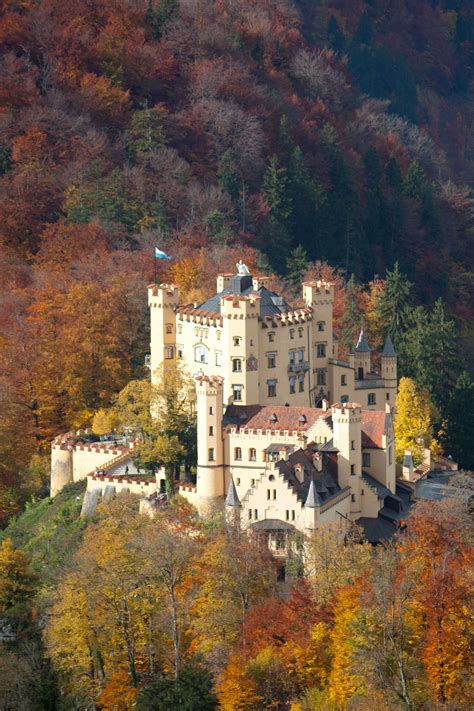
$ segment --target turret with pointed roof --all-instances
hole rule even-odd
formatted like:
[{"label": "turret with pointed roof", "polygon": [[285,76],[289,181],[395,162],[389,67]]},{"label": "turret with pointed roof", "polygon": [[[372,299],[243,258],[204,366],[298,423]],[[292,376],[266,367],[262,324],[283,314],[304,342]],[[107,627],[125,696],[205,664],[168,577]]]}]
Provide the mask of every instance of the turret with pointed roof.
[{"label": "turret with pointed roof", "polygon": [[371,351],[370,347],[366,339],[363,327],[362,326],[359,336],[358,341],[355,347],[355,352],[362,353],[370,353]]},{"label": "turret with pointed roof", "polygon": [[240,507],[241,503],[234,483],[233,477],[231,476],[226,498],[225,501],[225,505],[228,507]]},{"label": "turret with pointed roof", "polygon": [[304,506],[307,508],[315,508],[320,506],[322,502],[317,492],[314,480],[311,480],[309,488],[308,493]]},{"label": "turret with pointed roof", "polygon": [[390,358],[397,357],[396,354],[390,335],[388,334],[386,338],[383,350],[381,356],[386,358]]}]

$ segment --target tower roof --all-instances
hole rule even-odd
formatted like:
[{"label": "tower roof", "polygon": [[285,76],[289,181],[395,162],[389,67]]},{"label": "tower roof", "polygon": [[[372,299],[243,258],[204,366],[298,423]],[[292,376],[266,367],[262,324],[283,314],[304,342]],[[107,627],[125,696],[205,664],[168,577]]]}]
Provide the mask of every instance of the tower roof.
[{"label": "tower roof", "polygon": [[311,480],[309,488],[307,497],[304,505],[305,507],[314,508],[320,506],[322,502],[317,492],[314,480]]},{"label": "tower roof", "polygon": [[396,353],[390,335],[388,334],[385,341],[384,347],[382,353],[382,357],[396,357]]},{"label": "tower roof", "polygon": [[358,341],[356,346],[355,348],[355,352],[371,352],[371,350],[367,342],[363,328],[361,328]]},{"label": "tower roof", "polygon": [[231,476],[228,490],[225,502],[225,505],[229,507],[237,507],[241,506],[241,503],[237,493],[235,485],[232,476]]}]

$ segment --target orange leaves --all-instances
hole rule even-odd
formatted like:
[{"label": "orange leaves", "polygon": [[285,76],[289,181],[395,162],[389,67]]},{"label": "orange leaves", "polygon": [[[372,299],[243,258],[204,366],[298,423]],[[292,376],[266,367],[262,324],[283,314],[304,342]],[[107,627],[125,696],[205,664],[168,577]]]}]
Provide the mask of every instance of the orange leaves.
[{"label": "orange leaves", "polygon": [[80,94],[85,107],[101,122],[111,122],[115,124],[122,124],[125,120],[126,114],[130,106],[130,98],[129,91],[125,91],[113,85],[111,81],[105,76],[101,76],[91,73],[87,73],[82,76],[80,84]]},{"label": "orange leaves", "polygon": [[43,130],[33,126],[23,135],[19,136],[14,140],[12,150],[12,158],[19,170],[26,173],[37,172],[44,168],[47,162],[47,136]]},{"label": "orange leaves", "polygon": [[129,676],[125,670],[120,669],[114,673],[110,677],[98,700],[100,707],[103,711],[130,711],[135,707],[135,703],[138,695],[138,690],[131,685]]}]

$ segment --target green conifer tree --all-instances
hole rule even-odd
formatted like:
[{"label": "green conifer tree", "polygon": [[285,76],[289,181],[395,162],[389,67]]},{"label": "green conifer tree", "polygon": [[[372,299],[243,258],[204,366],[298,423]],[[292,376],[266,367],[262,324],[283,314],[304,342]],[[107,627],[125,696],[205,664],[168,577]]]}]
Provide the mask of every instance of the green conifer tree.
[{"label": "green conifer tree", "polygon": [[291,253],[287,260],[287,279],[290,284],[295,290],[299,290],[303,278],[308,266],[308,257],[303,245],[298,245]]},{"label": "green conifer tree", "polygon": [[454,460],[458,462],[461,467],[468,470],[474,470],[474,449],[472,445],[474,438],[474,383],[467,372],[463,372],[458,378],[451,393],[445,413],[445,417],[441,433],[441,440],[446,454],[452,456]]},{"label": "green conifer tree", "polygon": [[282,273],[286,265],[286,261],[291,249],[290,219],[292,214],[291,198],[288,194],[288,178],[286,169],[280,165],[278,159],[274,154],[264,175],[263,190],[269,210],[264,237],[268,256],[272,265],[277,272]]}]

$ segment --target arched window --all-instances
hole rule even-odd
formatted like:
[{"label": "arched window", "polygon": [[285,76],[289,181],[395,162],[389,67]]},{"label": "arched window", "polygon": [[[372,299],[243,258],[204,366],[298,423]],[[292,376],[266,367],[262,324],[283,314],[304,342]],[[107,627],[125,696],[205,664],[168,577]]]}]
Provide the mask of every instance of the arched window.
[{"label": "arched window", "polygon": [[304,328],[300,327],[299,326],[298,331],[299,338],[302,338],[303,336],[303,329]]},{"label": "arched window", "polygon": [[257,457],[256,450],[255,448],[250,448],[249,451],[249,460],[252,461],[256,461]]},{"label": "arched window", "polygon": [[235,449],[234,456],[235,460],[241,460],[242,458],[242,451],[240,447],[236,447]]},{"label": "arched window", "polygon": [[290,329],[289,331],[290,337],[290,339],[294,339],[294,329]]},{"label": "arched window", "polygon": [[166,327],[166,334],[171,334],[173,331],[173,327],[171,323],[167,323],[165,329]]},{"label": "arched window", "polygon": [[197,345],[194,350],[195,356],[195,362],[202,363],[208,363],[208,354],[209,354],[208,350],[205,346],[201,345]]}]

